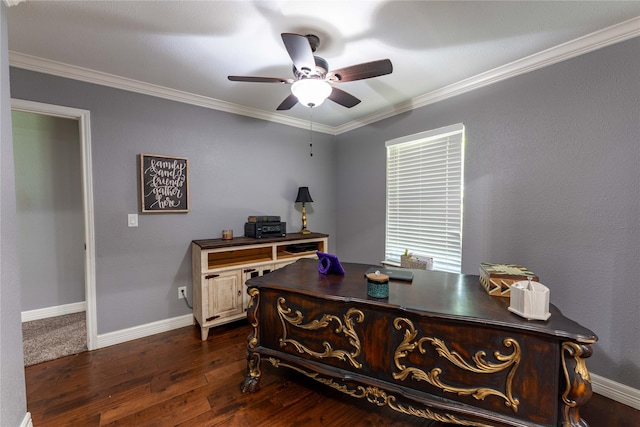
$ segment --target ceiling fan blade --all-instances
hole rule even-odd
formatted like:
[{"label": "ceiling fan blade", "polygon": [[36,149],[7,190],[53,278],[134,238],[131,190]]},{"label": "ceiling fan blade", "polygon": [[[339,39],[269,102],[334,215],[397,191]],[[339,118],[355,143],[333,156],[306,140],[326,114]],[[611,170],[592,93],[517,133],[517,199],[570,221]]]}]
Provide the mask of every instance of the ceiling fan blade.
[{"label": "ceiling fan blade", "polygon": [[298,101],[297,97],[292,94],[290,94],[277,108],[277,110],[288,110],[290,109],[298,103]]},{"label": "ceiling fan blade", "polygon": [[299,71],[310,72],[315,70],[315,60],[313,54],[313,52],[308,39],[304,36],[290,33],[282,33],[281,35],[283,42],[294,65]]},{"label": "ceiling fan blade", "polygon": [[333,82],[346,82],[371,78],[392,73],[393,69],[392,62],[388,59],[374,61],[355,65],[331,71],[328,79]]},{"label": "ceiling fan blade", "polygon": [[295,80],[291,79],[268,77],[245,76],[228,76],[229,81],[248,82],[269,83],[292,84]]},{"label": "ceiling fan blade", "polygon": [[345,107],[350,108],[360,103],[361,100],[350,94],[342,90],[332,86],[332,91],[328,98],[329,99]]}]

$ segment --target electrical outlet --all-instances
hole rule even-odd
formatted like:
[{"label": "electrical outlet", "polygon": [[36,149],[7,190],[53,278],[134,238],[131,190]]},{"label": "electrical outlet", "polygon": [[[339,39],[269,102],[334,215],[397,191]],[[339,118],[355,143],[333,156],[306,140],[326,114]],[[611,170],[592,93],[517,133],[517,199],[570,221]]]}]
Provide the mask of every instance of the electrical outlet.
[{"label": "electrical outlet", "polygon": [[185,298],[185,297],[187,293],[187,287],[185,286],[183,286],[178,288],[178,298],[181,299]]}]

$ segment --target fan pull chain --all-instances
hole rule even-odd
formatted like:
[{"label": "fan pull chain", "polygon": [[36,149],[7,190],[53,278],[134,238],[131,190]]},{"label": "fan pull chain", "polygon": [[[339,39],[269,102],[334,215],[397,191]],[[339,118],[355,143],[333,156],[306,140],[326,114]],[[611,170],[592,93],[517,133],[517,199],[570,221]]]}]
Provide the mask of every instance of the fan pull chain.
[{"label": "fan pull chain", "polygon": [[310,145],[309,143],[310,149],[310,157],[313,157],[313,142],[312,137],[313,133],[312,126],[313,128],[312,112],[312,108],[308,109],[310,110]]}]

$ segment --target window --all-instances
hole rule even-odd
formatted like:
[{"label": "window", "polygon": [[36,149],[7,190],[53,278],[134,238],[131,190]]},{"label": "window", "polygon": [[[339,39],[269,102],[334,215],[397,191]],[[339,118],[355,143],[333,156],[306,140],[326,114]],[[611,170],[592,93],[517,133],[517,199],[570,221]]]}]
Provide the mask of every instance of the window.
[{"label": "window", "polygon": [[414,255],[432,256],[434,260],[434,269],[457,273],[461,273],[462,213],[464,139],[464,124],[454,125],[396,139],[386,142],[387,152],[387,187],[385,261],[399,264],[401,255],[407,250]]}]

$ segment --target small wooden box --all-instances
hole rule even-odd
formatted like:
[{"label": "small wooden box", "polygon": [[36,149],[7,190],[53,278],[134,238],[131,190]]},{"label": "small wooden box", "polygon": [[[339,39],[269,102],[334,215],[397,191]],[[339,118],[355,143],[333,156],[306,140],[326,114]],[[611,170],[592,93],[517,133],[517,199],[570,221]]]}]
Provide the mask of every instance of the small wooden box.
[{"label": "small wooden box", "polygon": [[533,273],[521,265],[507,264],[480,263],[480,282],[489,295],[495,296],[510,297],[510,288],[512,284],[518,281],[526,280],[530,276],[534,282],[540,279]]},{"label": "small wooden box", "polygon": [[401,255],[401,267],[404,268],[414,269],[429,270],[433,270],[433,257],[418,256],[414,257],[413,256]]}]

